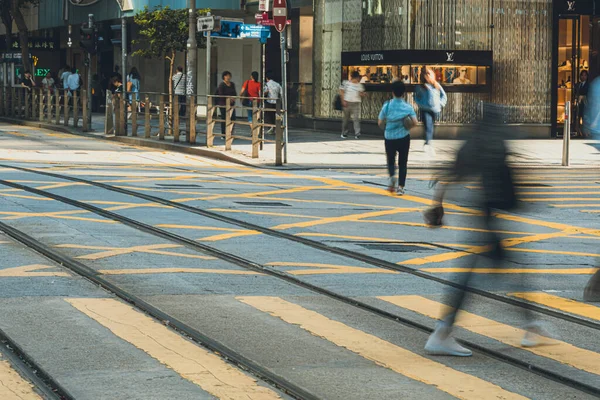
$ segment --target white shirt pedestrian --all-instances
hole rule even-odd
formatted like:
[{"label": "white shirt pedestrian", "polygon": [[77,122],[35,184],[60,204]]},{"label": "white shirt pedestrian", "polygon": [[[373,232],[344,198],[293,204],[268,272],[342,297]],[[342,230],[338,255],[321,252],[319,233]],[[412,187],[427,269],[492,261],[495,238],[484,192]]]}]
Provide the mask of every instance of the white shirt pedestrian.
[{"label": "white shirt pedestrian", "polygon": [[64,89],[68,89],[68,81],[67,83],[68,78],[71,74],[71,72],[67,70],[63,72],[60,79],[62,84],[62,86]]}]

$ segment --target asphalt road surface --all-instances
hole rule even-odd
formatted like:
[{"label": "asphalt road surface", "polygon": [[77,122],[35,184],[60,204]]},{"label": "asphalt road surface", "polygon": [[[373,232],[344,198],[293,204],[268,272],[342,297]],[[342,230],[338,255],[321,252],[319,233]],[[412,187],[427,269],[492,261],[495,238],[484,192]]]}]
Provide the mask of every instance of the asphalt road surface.
[{"label": "asphalt road surface", "polygon": [[[0,125],[0,336],[0,399],[74,398],[79,399],[450,399],[586,399],[600,396],[600,304],[583,303],[583,288],[599,264],[600,169],[529,169],[516,171],[520,202],[518,210],[494,213],[491,229],[483,224],[478,198],[482,194],[477,180],[451,186],[443,228],[431,229],[423,224],[422,212],[431,202],[430,181],[436,170],[410,170],[406,194],[400,197],[386,192],[386,170],[317,170],[295,171],[251,168],[182,154],[156,151],[31,128]],[[475,354],[469,358],[427,356],[422,347],[461,276],[474,267],[474,288],[454,332]],[[554,335],[538,347],[523,348],[520,344],[526,319],[524,305],[533,306],[535,319],[544,322]],[[507,257],[499,266],[485,256],[490,229],[502,238]]]}]

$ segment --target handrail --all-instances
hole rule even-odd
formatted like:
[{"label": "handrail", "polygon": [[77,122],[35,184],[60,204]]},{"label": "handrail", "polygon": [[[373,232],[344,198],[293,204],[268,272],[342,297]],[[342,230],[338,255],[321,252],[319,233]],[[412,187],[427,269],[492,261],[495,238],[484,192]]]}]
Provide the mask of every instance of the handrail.
[{"label": "handrail", "polygon": [[[175,143],[181,139],[190,144],[196,144],[198,135],[206,135],[206,147],[213,147],[215,136],[224,137],[225,152],[231,150],[235,141],[251,141],[252,158],[259,158],[259,151],[263,149],[264,144],[275,144],[275,165],[282,165],[284,116],[281,100],[277,100],[275,106],[266,107],[266,100],[274,100],[266,97],[251,97],[210,95],[206,96],[186,95],[185,99],[179,95],[154,92],[125,92],[113,94],[106,90],[104,124],[105,134],[119,136],[142,136],[148,139],[164,140],[170,136]],[[45,89],[36,86],[30,90],[22,87],[0,87],[0,115],[13,118],[25,119],[72,127],[86,131],[90,130],[91,113],[87,106],[88,93],[84,90],[72,91],[63,88]],[[234,115],[238,110],[248,111],[249,121],[245,118],[235,119]],[[206,107],[206,118],[196,116],[198,107]],[[275,130],[275,138],[265,139],[266,129]],[[223,98],[236,100],[235,104],[228,100],[225,105],[216,104],[217,100]],[[239,99],[252,101],[251,106],[237,104]],[[217,109],[224,109],[225,113],[221,118],[215,116]],[[215,133],[215,124],[221,125],[224,129],[219,133]],[[206,99],[206,104],[201,104],[200,98]],[[242,130],[237,132],[236,127]]]}]

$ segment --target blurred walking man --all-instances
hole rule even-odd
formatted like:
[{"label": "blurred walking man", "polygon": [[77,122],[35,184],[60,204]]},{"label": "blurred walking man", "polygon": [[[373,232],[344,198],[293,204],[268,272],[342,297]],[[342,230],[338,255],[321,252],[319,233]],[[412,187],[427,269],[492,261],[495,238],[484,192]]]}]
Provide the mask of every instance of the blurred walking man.
[{"label": "blurred walking man", "polygon": [[[478,132],[467,139],[463,146],[459,151],[453,168],[442,179],[446,182],[457,182],[469,177],[477,176],[481,177],[483,193],[480,201],[483,214],[480,218],[485,232],[478,236],[477,247],[487,249],[474,255],[478,258],[472,264],[489,259],[495,268],[501,268],[508,261],[500,239],[496,233],[501,227],[496,226],[499,220],[492,216],[492,209],[511,210],[516,207],[517,201],[510,169],[506,162],[507,151],[504,141],[508,134],[502,127],[502,110],[498,105],[486,104],[484,108],[484,119],[479,125]],[[454,289],[449,294],[447,304],[451,307],[448,312],[438,324],[426,343],[425,349],[427,353],[434,355],[471,356],[472,352],[455,341],[451,333],[457,315],[465,299],[465,292],[473,276],[474,264],[470,272],[458,275],[459,289]],[[523,347],[531,347],[539,344],[542,336],[549,336],[543,326],[535,322],[530,310],[525,308],[526,317],[529,322],[524,328],[527,332],[521,343]],[[438,184],[434,198],[434,206],[424,213],[426,223],[433,227],[442,225],[444,193],[446,185]],[[479,243],[482,238],[484,243]]]}]

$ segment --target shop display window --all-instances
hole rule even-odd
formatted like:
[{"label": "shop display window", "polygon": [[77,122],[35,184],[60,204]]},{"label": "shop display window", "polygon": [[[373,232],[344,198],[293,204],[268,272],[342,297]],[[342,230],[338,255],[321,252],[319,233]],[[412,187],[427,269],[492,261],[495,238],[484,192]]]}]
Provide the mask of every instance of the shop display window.
[{"label": "shop display window", "polygon": [[408,85],[407,91],[414,91],[414,86],[420,84],[420,74],[423,67],[430,68],[434,71],[438,82],[449,92],[489,92],[491,84],[492,53],[484,51],[426,51],[401,50],[397,51],[367,52],[356,52],[342,53],[342,79],[348,79],[355,71],[360,74],[362,83],[366,86],[367,91],[388,91],[391,83],[399,80]]},{"label": "shop display window", "polygon": [[[375,65],[371,66],[345,66],[343,71],[344,77],[349,77],[353,72],[357,71],[361,76],[361,83],[370,84],[382,84],[391,83],[397,80],[403,81],[406,84],[410,84],[415,85],[420,84],[420,72],[423,65]],[[436,79],[444,86],[473,85],[487,85],[487,69],[490,67],[484,67],[472,65],[426,65],[425,67],[433,69],[436,75]]]}]

